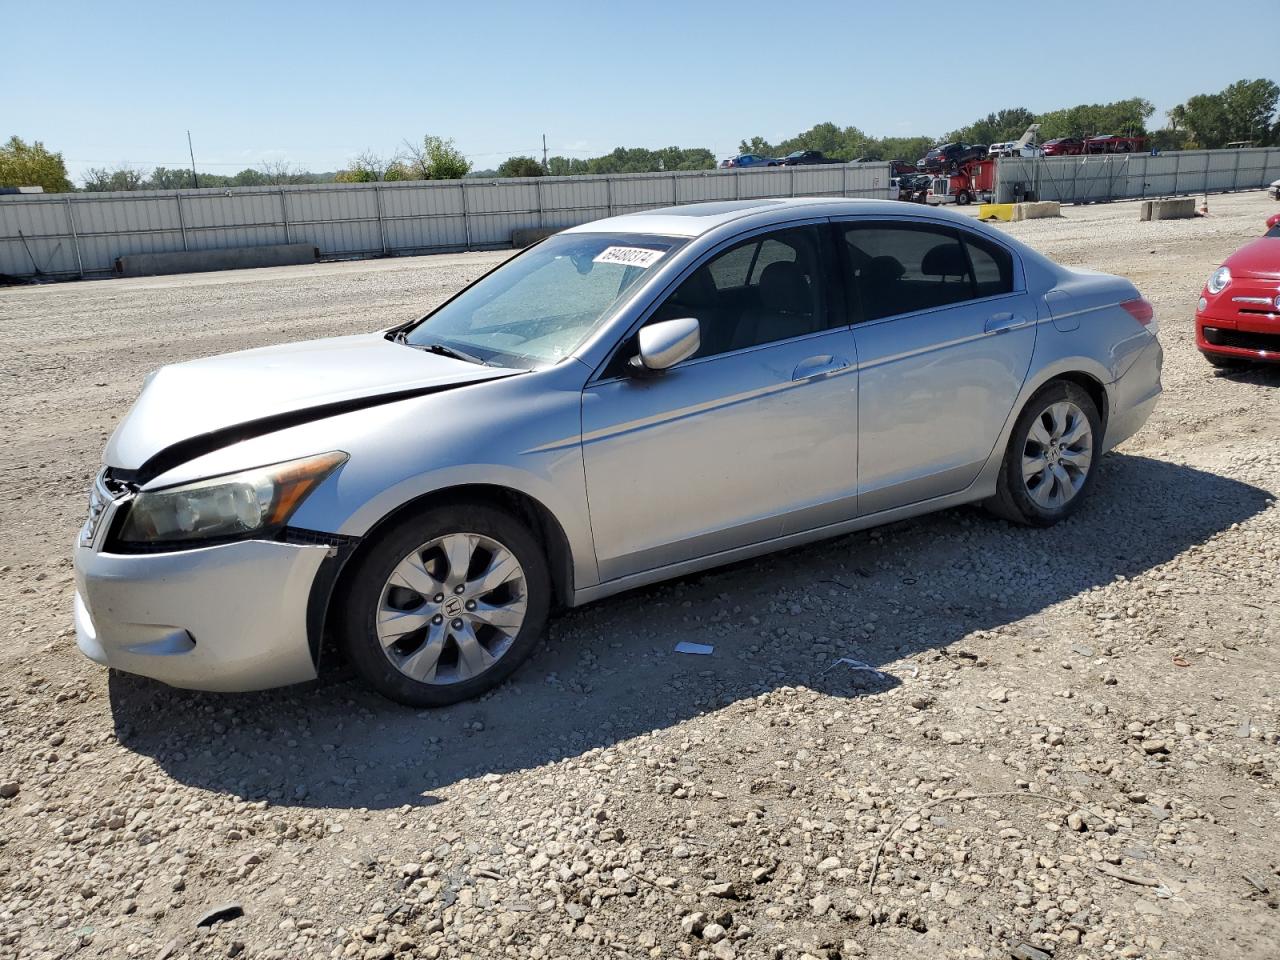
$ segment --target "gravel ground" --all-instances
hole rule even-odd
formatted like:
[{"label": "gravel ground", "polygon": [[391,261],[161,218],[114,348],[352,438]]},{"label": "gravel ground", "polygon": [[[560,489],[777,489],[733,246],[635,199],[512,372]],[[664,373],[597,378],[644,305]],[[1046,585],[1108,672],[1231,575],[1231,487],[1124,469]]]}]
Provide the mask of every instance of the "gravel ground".
[{"label": "gravel ground", "polygon": [[[427,713],[391,706],[346,677],[249,697],[191,694],[96,668],[73,647],[69,549],[104,440],[148,371],[161,363],[261,344],[371,329],[413,316],[501,258],[481,254],[0,290],[1,433],[0,698],[0,957],[546,958],[1157,957],[1275,957],[1280,935],[1280,738],[1275,661],[1280,642],[1280,368],[1219,376],[1193,351],[1192,306],[1204,277],[1228,252],[1258,233],[1275,204],[1260,193],[1211,198],[1208,218],[1140,225],[1134,204],[1069,208],[1064,218],[1006,228],[1060,261],[1129,275],[1156,304],[1166,348],[1165,397],[1146,429],[1102,462],[1092,501],[1071,521],[1047,532],[1014,528],[973,509],[956,510],[629,594],[563,616],[513,682],[479,701]],[[715,644],[712,657],[675,656],[679,639]]]}]

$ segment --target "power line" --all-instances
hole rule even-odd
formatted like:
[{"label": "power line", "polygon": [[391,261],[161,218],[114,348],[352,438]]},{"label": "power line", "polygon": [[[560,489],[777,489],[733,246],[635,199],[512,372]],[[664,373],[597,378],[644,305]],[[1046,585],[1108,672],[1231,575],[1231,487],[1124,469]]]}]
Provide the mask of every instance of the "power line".
[{"label": "power line", "polygon": [[[187,157],[180,161],[145,159],[115,159],[111,160],[95,159],[69,158],[65,162],[83,165],[189,167],[191,161]],[[300,166],[323,166],[327,164],[314,164],[303,161],[288,159],[281,161],[275,158],[267,159],[227,161],[200,161],[199,165],[205,167],[231,167],[244,168],[271,162],[285,162]],[[464,153],[463,156],[469,159],[489,157],[507,157],[526,153],[536,154],[541,148],[530,150],[519,148],[512,148],[505,150],[470,153]],[[591,155],[594,151],[588,149],[556,148],[548,147],[551,153],[557,155]]]}]

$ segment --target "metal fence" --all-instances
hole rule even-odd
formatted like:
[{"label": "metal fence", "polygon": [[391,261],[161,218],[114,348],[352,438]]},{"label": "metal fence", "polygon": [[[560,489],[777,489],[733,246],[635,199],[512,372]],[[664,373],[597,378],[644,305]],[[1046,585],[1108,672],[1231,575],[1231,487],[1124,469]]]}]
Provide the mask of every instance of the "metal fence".
[{"label": "metal fence", "polygon": [[103,275],[111,271],[117,256],[301,242],[313,244],[326,259],[510,247],[513,231],[523,228],[562,228],[620,213],[703,201],[798,196],[891,197],[888,163],[859,164],[552,178],[402,182],[80,194],[0,196],[0,275],[57,277]]},{"label": "metal fence", "polygon": [[1260,188],[1280,178],[1280,147],[1224,150],[1171,152],[1158,155],[1127,154],[1001,159],[997,166],[996,198],[998,202],[1013,202],[1017,185],[1034,192],[1037,199],[1073,203],[1219,192]]}]

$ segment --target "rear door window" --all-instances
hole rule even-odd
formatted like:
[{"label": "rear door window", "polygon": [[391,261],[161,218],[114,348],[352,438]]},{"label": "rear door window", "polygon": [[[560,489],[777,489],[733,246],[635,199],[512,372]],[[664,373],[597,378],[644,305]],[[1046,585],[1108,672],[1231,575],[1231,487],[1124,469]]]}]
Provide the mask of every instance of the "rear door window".
[{"label": "rear door window", "polygon": [[840,255],[852,295],[851,306],[854,322],[876,320],[885,317],[944,307],[975,299],[1008,293],[1013,291],[1013,264],[1011,255],[1000,246],[972,233],[940,225],[904,222],[873,222],[858,224],[838,224],[841,232]]},{"label": "rear door window", "polygon": [[857,308],[856,320],[867,321],[950,305],[974,298],[972,269],[958,234],[949,228],[904,222],[900,223],[842,224],[843,234],[840,252]]}]

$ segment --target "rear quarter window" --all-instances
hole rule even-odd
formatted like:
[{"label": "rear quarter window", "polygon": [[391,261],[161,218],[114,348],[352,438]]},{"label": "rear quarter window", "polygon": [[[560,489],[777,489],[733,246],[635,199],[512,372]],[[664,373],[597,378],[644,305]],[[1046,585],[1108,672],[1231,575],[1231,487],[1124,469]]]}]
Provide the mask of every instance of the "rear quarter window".
[{"label": "rear quarter window", "polygon": [[1013,267],[1012,256],[1008,251],[996,244],[976,235],[966,232],[962,234],[972,264],[975,287],[975,295],[979,298],[1011,293],[1013,289]]}]

